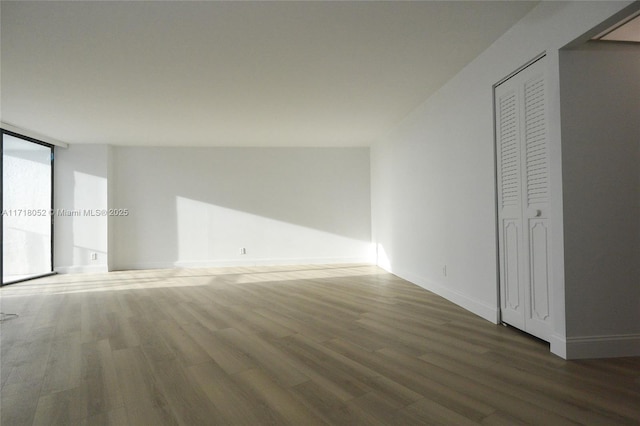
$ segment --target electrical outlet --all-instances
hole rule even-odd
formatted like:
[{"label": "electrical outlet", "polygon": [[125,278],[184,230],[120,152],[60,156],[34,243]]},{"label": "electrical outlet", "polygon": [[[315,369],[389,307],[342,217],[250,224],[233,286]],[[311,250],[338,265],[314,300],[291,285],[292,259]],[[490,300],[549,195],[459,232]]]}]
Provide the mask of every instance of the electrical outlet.
[{"label": "electrical outlet", "polygon": [[245,255],[246,253],[246,248],[242,248],[241,247],[240,252],[241,255]]},{"label": "electrical outlet", "polygon": [[446,278],[447,274],[447,267],[445,264],[443,267],[443,274]]},{"label": "electrical outlet", "polygon": [[91,260],[97,260],[97,253],[93,252],[95,253],[91,253]]}]

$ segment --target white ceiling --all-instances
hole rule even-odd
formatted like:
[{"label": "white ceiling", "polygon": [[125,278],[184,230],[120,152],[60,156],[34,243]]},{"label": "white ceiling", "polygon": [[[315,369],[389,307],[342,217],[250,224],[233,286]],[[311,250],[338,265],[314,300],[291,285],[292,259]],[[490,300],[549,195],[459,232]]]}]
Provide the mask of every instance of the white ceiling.
[{"label": "white ceiling", "polygon": [[611,29],[605,31],[604,35],[596,38],[600,40],[630,42],[640,43],[640,12],[637,12],[636,16],[627,20],[623,20],[623,24],[617,24]]},{"label": "white ceiling", "polygon": [[529,11],[537,2],[502,1],[440,2],[359,2],[176,2],[168,1],[108,2],[76,1],[13,2],[1,1],[1,121],[69,143],[105,143],[119,145],[262,146],[366,146],[389,130]]}]

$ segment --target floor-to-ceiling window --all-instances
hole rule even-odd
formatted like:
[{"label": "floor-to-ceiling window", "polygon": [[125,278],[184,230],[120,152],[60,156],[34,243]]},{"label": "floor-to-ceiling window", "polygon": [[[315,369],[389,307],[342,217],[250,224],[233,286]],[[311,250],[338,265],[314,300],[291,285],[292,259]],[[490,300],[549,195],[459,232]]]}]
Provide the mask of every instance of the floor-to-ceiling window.
[{"label": "floor-to-ceiling window", "polygon": [[2,255],[0,266],[2,273],[2,285],[8,284],[52,273],[53,269],[53,185],[53,146],[37,140],[2,130],[0,145],[1,153],[2,182],[0,198],[2,213],[1,217],[2,227],[1,249]]}]

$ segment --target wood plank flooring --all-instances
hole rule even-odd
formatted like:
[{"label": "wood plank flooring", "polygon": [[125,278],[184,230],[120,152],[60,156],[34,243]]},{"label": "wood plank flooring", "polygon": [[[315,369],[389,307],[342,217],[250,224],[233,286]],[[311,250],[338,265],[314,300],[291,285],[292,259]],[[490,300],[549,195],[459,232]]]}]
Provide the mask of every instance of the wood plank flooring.
[{"label": "wood plank flooring", "polygon": [[640,357],[567,362],[549,353],[548,345],[511,328],[493,325],[433,294],[370,265],[299,266],[118,272],[99,275],[60,275],[0,288],[2,312],[20,315],[2,322],[0,343],[1,425],[413,425],[452,424],[514,425],[519,424],[561,425],[578,424],[593,425],[640,424]]}]

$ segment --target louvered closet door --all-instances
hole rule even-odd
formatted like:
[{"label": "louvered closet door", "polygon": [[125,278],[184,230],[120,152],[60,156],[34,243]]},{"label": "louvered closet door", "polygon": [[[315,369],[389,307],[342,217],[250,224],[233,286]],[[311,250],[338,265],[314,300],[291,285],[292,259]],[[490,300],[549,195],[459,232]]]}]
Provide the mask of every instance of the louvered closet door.
[{"label": "louvered closet door", "polygon": [[543,58],[532,64],[498,86],[495,90],[499,233],[501,315],[503,321],[548,341],[551,334],[551,314],[549,271],[549,211],[548,207],[549,185],[549,158],[547,132],[546,92]]}]

